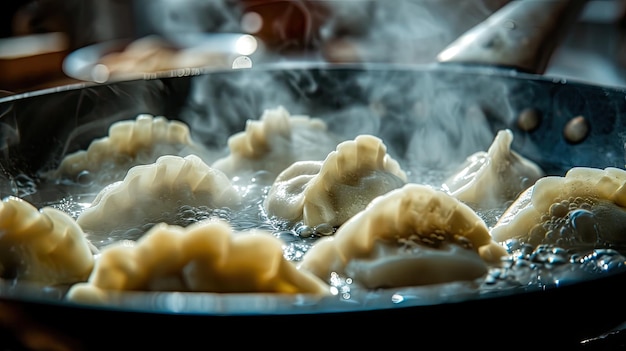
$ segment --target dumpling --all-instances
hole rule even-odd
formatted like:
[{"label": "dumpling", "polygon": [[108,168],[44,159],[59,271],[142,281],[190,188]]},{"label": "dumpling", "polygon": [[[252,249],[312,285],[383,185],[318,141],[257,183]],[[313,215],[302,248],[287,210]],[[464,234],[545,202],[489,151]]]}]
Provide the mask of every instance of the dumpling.
[{"label": "dumpling", "polygon": [[324,161],[298,161],[277,176],[264,201],[264,208],[268,216],[282,219],[292,223],[302,221],[305,225],[314,226],[324,223],[335,227],[339,226],[352,216],[366,207],[372,199],[404,185],[407,181],[407,177],[397,161],[387,154],[386,147],[380,138],[370,135],[360,135],[353,140],[345,141],[337,145],[336,150],[328,154]]},{"label": "dumpling", "polygon": [[425,185],[409,183],[373,200],[366,209],[358,213],[342,225],[333,236],[320,238],[304,255],[299,264],[299,269],[309,271],[324,280],[328,280],[332,272],[349,277],[356,283],[368,288],[381,288],[422,285],[464,280],[473,280],[486,274],[490,263],[497,263],[507,251],[491,239],[487,225],[470,207],[444,192]]},{"label": "dumpling", "polygon": [[[173,224],[181,206],[205,206],[213,209],[225,207],[233,209],[240,205],[241,197],[229,180],[222,172],[210,167],[194,154],[184,157],[167,155],[159,157],[154,164],[136,166],[130,169],[124,180],[111,184],[98,193],[91,206],[83,211],[77,218],[77,222],[92,241],[109,239],[112,231],[126,231],[140,235],[144,232],[135,233],[146,225],[152,225],[159,222],[167,222]],[[136,237],[123,237],[120,239],[136,239]]]},{"label": "dumpling", "polygon": [[39,210],[31,204],[20,198],[9,196],[0,203],[0,277],[8,279],[15,279],[52,285],[73,283],[86,280],[92,270],[94,261],[93,254],[96,250],[89,244],[82,231],[73,218],[66,213],[52,207],[45,207]]},{"label": "dumpling", "polygon": [[277,108],[265,110],[259,120],[248,120],[245,130],[231,136],[228,141],[230,154],[215,161],[211,166],[222,171],[231,178],[260,171],[266,171],[273,177],[295,162],[305,160],[323,160],[337,145],[339,139],[327,131],[327,126],[322,120],[301,115],[291,115],[283,106]]},{"label": "dumpling", "polygon": [[540,179],[517,199],[504,213],[491,231],[493,239],[500,242],[515,238],[532,245],[547,244],[554,244],[564,248],[579,246],[601,247],[605,245],[626,245],[626,170],[610,167],[603,169],[576,167],[569,170],[564,176],[550,176]]},{"label": "dumpling", "polygon": [[214,221],[208,220],[195,223],[185,228],[162,223],[154,227],[133,245],[126,245],[120,242],[114,244],[103,249],[87,282],[73,285],[67,295],[67,299],[79,302],[99,303],[106,302],[106,292],[123,291],[174,291],[197,292],[235,293],[257,292],[293,294],[298,293],[307,293],[325,295],[330,293],[330,287],[318,278],[305,271],[299,271],[294,264],[283,257],[282,241],[268,232],[256,229],[244,232],[233,232],[228,223],[218,220]]},{"label": "dumpling", "polygon": [[66,178],[76,182],[85,183],[84,177],[97,184],[108,184],[122,179],[130,168],[136,165],[153,163],[161,155],[172,155],[185,156],[193,153],[198,155],[201,151],[200,147],[191,140],[189,129],[185,123],[174,120],[168,120],[162,116],[155,117],[149,114],[140,114],[133,120],[118,121],[110,126],[108,136],[92,141],[87,150],[81,150],[64,157],[58,167],[45,175],[47,178],[60,179]]},{"label": "dumpling", "polygon": [[508,129],[498,132],[487,152],[477,152],[468,157],[456,173],[444,182],[443,189],[458,199],[473,207],[485,209],[503,207],[508,202],[514,200],[517,196],[545,174],[538,165],[510,149],[514,134]]}]

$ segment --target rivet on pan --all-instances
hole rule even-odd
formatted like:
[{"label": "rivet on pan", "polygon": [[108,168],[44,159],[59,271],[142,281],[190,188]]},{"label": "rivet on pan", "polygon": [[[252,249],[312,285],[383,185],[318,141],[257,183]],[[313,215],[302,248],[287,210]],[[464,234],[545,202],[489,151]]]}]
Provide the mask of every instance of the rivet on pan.
[{"label": "rivet on pan", "polygon": [[517,121],[517,125],[520,129],[524,131],[529,132],[537,128],[541,122],[542,117],[540,111],[534,108],[527,108],[519,113]]},{"label": "rivet on pan", "polygon": [[588,136],[590,128],[588,123],[584,116],[577,116],[568,121],[563,130],[563,134],[566,140],[571,143],[578,143],[584,140]]}]

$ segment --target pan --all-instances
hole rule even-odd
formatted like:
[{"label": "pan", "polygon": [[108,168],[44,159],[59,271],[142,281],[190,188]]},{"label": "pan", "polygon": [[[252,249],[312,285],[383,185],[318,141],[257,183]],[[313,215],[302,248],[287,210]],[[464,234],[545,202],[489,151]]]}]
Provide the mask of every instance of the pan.
[{"label": "pan", "polygon": [[[110,125],[142,115],[162,116],[188,124],[192,138],[211,150],[226,150],[230,136],[245,130],[250,120],[258,120],[265,111],[281,106],[292,115],[311,115],[323,121],[328,129],[345,141],[367,133],[382,139],[390,156],[412,171],[412,177],[439,169],[449,170],[474,153],[487,150],[498,132],[507,128],[513,135],[511,148],[540,167],[547,175],[564,176],[572,167],[624,168],[625,90],[557,80],[515,69],[449,65],[423,66],[382,64],[327,64],[300,63],[176,76],[161,74],[152,78],[104,83],[84,83],[0,98],[1,154],[0,192],[4,196],[16,196],[40,208],[51,204],[71,212],[80,198],[94,190],[86,186],[82,192],[59,182],[49,187],[40,174],[59,165],[65,155],[88,148],[92,141],[107,135]],[[233,346],[360,346],[375,340],[390,345],[477,345],[494,349],[509,346],[586,348],[585,341],[606,334],[625,321],[621,300],[625,291],[624,258],[618,247],[603,247],[581,252],[564,252],[555,247],[510,258],[511,266],[490,276],[496,283],[480,280],[478,285],[455,282],[422,286],[352,290],[346,284],[337,285],[341,293],[323,297],[307,294],[152,292],[131,291],[110,295],[105,305],[67,301],[68,286],[44,286],[4,278],[0,287],[0,320],[7,349],[110,349],[116,347],[169,347],[184,348],[221,342]],[[292,250],[302,243],[283,228],[274,232]]]}]

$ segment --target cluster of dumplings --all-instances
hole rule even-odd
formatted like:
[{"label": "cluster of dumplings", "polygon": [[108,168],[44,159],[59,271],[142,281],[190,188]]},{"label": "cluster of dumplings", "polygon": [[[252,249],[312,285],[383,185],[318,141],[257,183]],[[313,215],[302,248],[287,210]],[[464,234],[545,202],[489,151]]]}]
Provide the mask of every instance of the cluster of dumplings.
[{"label": "cluster of dumplings", "polygon": [[[513,137],[511,130],[499,130],[488,150],[471,155],[438,187],[412,182],[399,161],[390,156],[383,141],[374,135],[361,135],[346,141],[329,131],[322,120],[301,115],[291,115],[284,107],[266,110],[258,120],[250,120],[243,131],[230,136],[226,153],[214,158],[192,139],[185,123],[145,114],[111,125],[108,136],[93,141],[87,149],[63,157],[57,168],[41,174],[47,182],[84,182],[86,177],[100,187],[91,205],[75,217],[52,207],[38,208],[17,197],[5,197],[0,204],[0,278],[70,286],[66,298],[75,302],[105,303],[109,292],[132,291],[181,291],[231,293],[249,292],[330,295],[330,277],[338,274],[367,289],[413,286],[481,279],[508,254],[504,243],[512,238],[534,246],[549,244],[571,247],[623,244],[626,225],[626,171],[615,168],[597,169],[578,167],[561,176],[546,176],[539,166],[510,149]],[[211,210],[240,211],[244,205],[243,195],[233,179],[263,171],[271,181],[259,206],[266,217],[292,228],[330,226],[334,231],[315,240],[299,260],[288,260],[283,253],[283,241],[266,229],[235,230],[227,219],[211,217],[185,226],[176,221],[183,211],[201,207]],[[493,227],[489,227],[477,211],[492,208],[506,209]],[[126,233],[122,240],[110,235],[114,232]]]}]

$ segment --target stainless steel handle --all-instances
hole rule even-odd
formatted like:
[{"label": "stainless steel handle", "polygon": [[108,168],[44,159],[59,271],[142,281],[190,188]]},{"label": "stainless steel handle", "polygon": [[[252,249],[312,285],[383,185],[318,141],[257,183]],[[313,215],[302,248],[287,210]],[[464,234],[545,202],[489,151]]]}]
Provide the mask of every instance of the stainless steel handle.
[{"label": "stainless steel handle", "polygon": [[543,74],[555,49],[569,28],[578,18],[587,0],[518,0],[508,3],[485,20],[462,35],[440,52],[437,58],[440,63],[460,63],[507,67],[525,72]]}]

